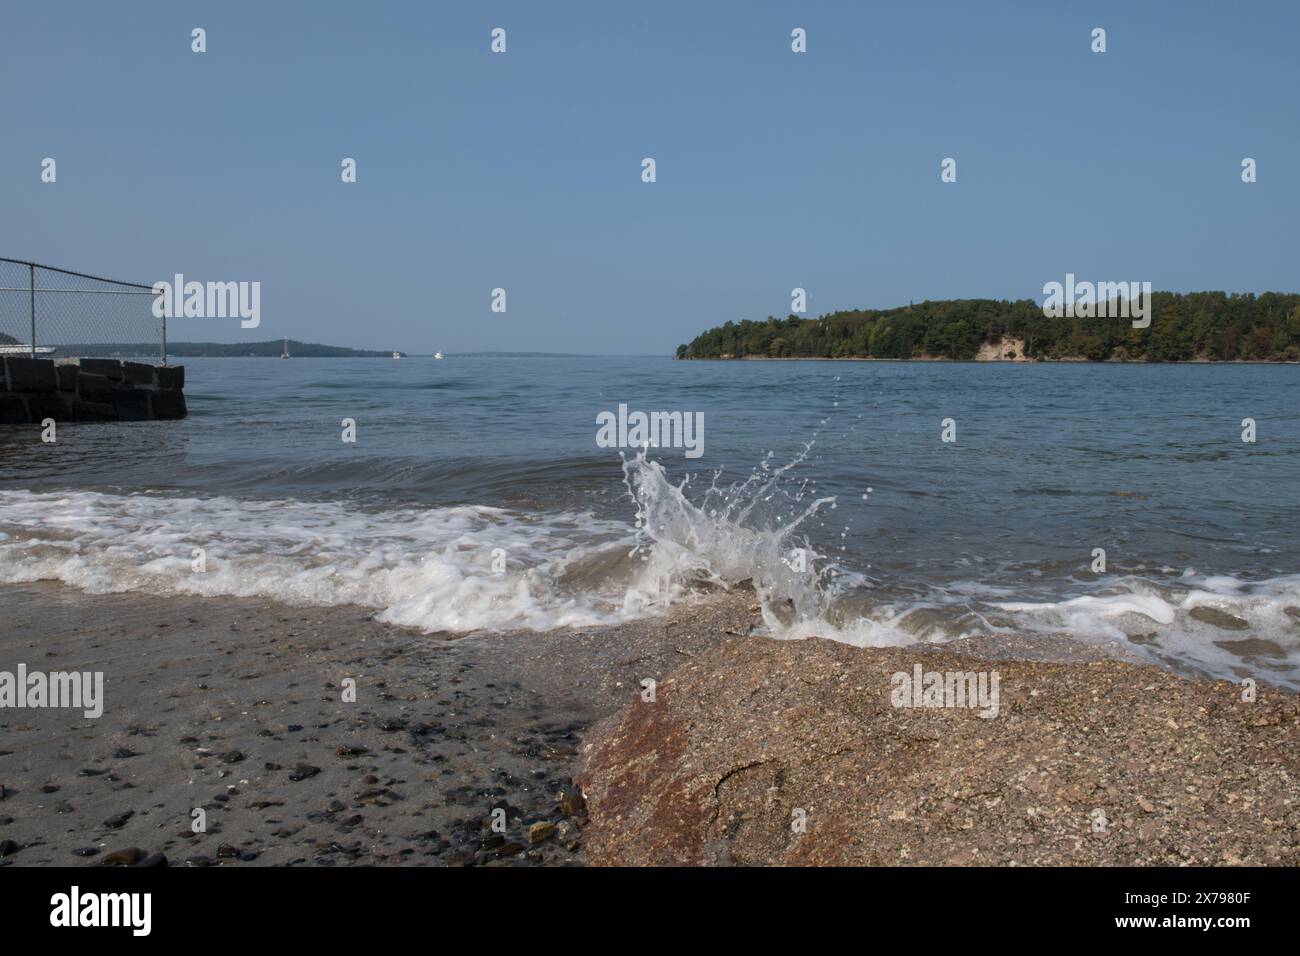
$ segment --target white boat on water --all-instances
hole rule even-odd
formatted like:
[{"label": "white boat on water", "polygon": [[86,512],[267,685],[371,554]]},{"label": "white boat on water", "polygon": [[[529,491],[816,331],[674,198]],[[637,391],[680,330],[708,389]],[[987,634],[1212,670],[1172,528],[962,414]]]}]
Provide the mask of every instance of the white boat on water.
[{"label": "white boat on water", "polygon": [[392,358],[395,360],[399,360],[401,357],[401,353],[395,350],[392,354]]},{"label": "white boat on water", "polygon": [[288,350],[287,343],[287,338],[283,339],[282,355],[279,357],[282,359],[290,359],[291,356]]},{"label": "white boat on water", "polygon": [[55,347],[45,347],[37,346],[34,350],[30,345],[16,344],[7,344],[5,345],[0,345],[0,355],[9,355],[20,356],[24,355],[31,356],[33,352],[37,355],[45,355],[55,353]]},{"label": "white boat on water", "polygon": [[444,359],[443,353],[439,351],[434,353],[434,359]]}]

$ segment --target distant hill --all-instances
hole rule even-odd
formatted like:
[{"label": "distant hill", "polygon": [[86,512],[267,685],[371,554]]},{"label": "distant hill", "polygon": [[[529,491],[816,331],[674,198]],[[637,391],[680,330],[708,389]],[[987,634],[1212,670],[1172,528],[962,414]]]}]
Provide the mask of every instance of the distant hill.
[{"label": "distant hill", "polygon": [[1192,293],[1153,292],[1149,328],[1134,329],[1126,318],[1044,317],[1042,306],[1033,300],[950,300],[928,301],[891,309],[838,311],[814,319],[794,316],[728,323],[709,330],[676,349],[678,359],[811,358],[1069,360],[1114,361],[1300,361],[1300,293],[1230,294],[1213,291]]},{"label": "distant hill", "polygon": [[[221,343],[167,342],[168,357],[259,357],[280,358],[285,340],[276,339],[271,341],[228,344]],[[55,355],[72,355],[93,357],[140,356],[158,356],[159,343],[127,343],[123,344],[60,344]],[[288,352],[293,357],[358,357],[391,358],[394,350],[361,350],[288,340]]]}]

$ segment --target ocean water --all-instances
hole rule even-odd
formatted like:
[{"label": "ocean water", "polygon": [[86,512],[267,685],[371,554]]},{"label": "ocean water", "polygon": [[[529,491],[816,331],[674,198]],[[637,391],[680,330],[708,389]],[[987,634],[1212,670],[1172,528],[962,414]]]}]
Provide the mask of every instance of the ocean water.
[{"label": "ocean water", "polygon": [[[1044,365],[845,362],[676,362],[666,358],[449,356],[445,359],[193,359],[186,362],[190,417],[182,422],[60,426],[57,444],[41,444],[37,428],[0,430],[0,581],[56,580],[85,590],[260,596],[306,605],[361,604],[390,621],[434,631],[512,630],[607,623],[650,614],[749,579],[759,592],[767,631],[786,638],[817,634],[859,644],[901,644],[1003,632],[1065,634],[1085,642],[1112,642],[1185,673],[1244,677],[1300,688],[1300,428],[1296,415],[1300,367],[1277,365]],[[703,413],[702,455],[681,448],[617,449],[597,445],[597,415],[628,410]],[[341,441],[345,417],[356,421],[356,442]],[[1241,441],[1246,418],[1256,421],[1257,441]],[[940,440],[945,418],[955,424],[956,442]],[[1105,551],[1105,571],[1094,572],[1095,548]]]}]

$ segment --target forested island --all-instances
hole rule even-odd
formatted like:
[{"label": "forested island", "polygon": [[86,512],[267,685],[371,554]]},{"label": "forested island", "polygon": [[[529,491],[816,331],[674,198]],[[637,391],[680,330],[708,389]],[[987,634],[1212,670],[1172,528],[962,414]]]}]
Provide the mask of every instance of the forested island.
[{"label": "forested island", "polygon": [[678,347],[677,359],[809,358],[1108,361],[1300,361],[1300,294],[1269,293],[1251,294],[1154,292],[1151,297],[1151,322],[1148,328],[1133,328],[1128,318],[1045,317],[1039,302],[978,299],[927,301],[893,309],[836,311],[817,318],[789,317],[725,323]]}]

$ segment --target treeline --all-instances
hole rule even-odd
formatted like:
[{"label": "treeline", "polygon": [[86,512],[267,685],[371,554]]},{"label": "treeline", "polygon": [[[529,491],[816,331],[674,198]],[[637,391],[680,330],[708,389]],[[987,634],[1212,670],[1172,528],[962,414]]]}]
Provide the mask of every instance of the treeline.
[{"label": "treeline", "polygon": [[1135,330],[1129,318],[1046,318],[1039,303],[1029,299],[1014,301],[982,299],[927,301],[893,309],[839,311],[813,319],[795,317],[728,323],[708,330],[677,349],[678,359],[748,358],[859,358],[904,359],[921,358],[974,359],[985,345],[997,346],[1005,339],[1022,341],[1021,353],[1011,352],[1008,357],[1042,360],[1145,361],[1233,360],[1300,361],[1300,294],[1228,294],[1221,292],[1178,293],[1154,292],[1151,298],[1150,327]]}]

